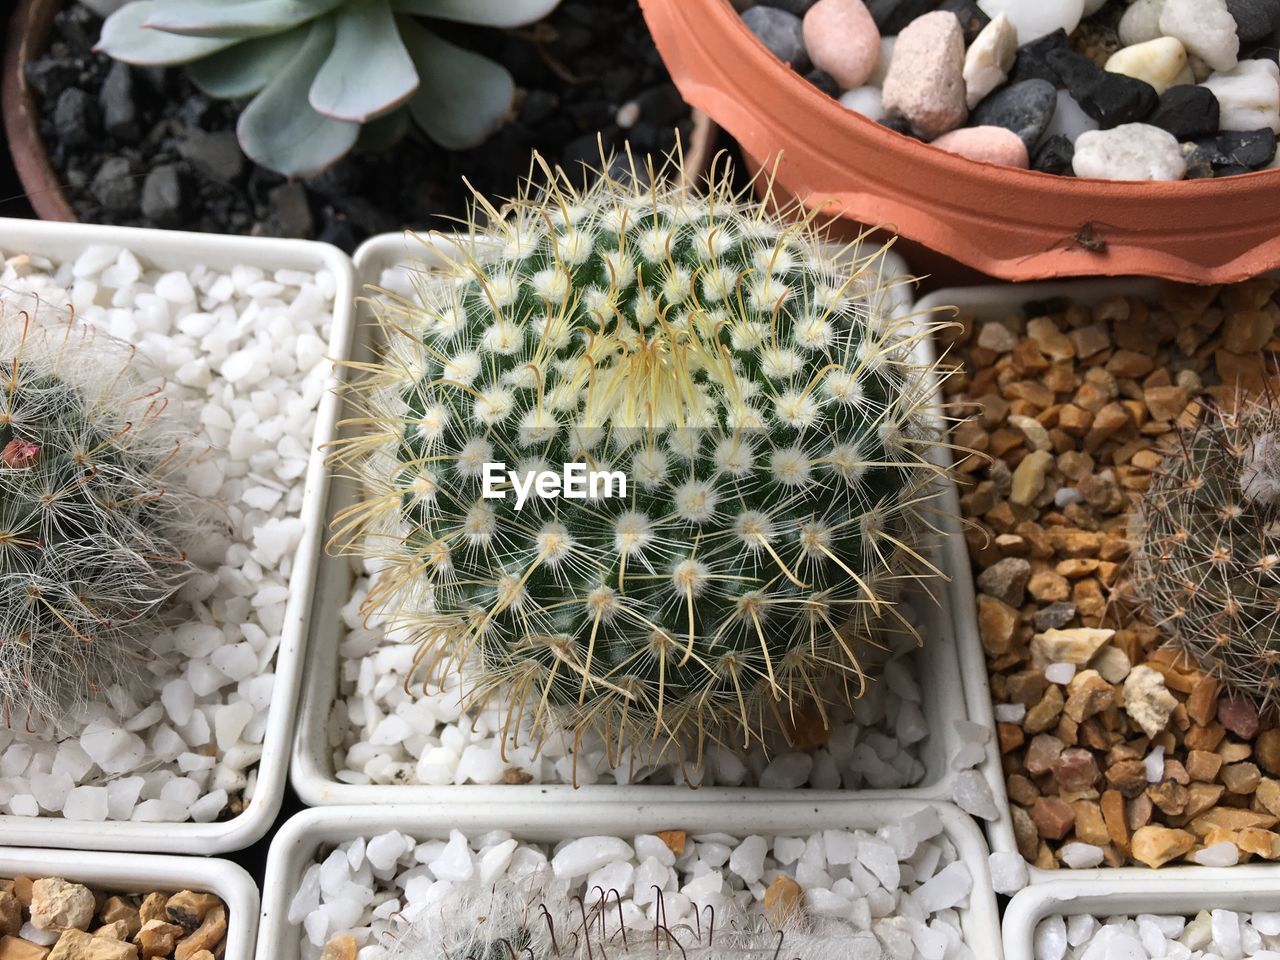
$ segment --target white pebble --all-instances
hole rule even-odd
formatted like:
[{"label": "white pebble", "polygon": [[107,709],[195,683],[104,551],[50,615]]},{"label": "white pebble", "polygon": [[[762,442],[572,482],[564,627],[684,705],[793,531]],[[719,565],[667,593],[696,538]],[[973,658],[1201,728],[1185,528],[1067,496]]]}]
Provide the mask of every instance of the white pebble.
[{"label": "white pebble", "polygon": [[1002,13],[1007,15],[1017,31],[1018,45],[1026,44],[1061,28],[1069,34],[1075,30],[1084,14],[1084,0],[1036,0],[1032,3],[1025,0],[978,0],[978,6],[992,19]]},{"label": "white pebble", "polygon": [[556,876],[570,879],[583,876],[614,860],[628,859],[634,855],[634,849],[620,838],[595,836],[577,839],[569,842],[553,858],[551,864]]},{"label": "white pebble", "polygon": [[1234,68],[1215,72],[1200,85],[1213,92],[1218,101],[1220,110],[1219,128],[1226,131],[1249,131],[1267,128],[1276,133],[1280,133],[1280,68],[1274,60],[1248,59],[1239,62]]},{"label": "white pebble", "polygon": [[1064,845],[1059,852],[1063,863],[1071,869],[1084,869],[1096,867],[1102,863],[1104,856],[1102,848],[1092,844],[1077,842],[1072,842]]},{"label": "white pebble", "polygon": [[1087,131],[1078,137],[1072,168],[1078,177],[1114,180],[1147,181],[1154,180],[1180,180],[1185,176],[1186,164],[1178,141],[1169,132],[1147,124],[1129,123],[1108,130]]},{"label": "white pebble", "polygon": [[1069,663],[1052,663],[1045,667],[1044,676],[1051,683],[1065,685],[1069,684],[1076,674],[1076,665]]},{"label": "white pebble", "polygon": [[1216,70],[1228,70],[1236,65],[1240,44],[1235,21],[1228,9],[1226,0],[1165,0],[1159,19],[1159,28],[1164,35],[1180,40],[1189,52],[1199,57]]}]

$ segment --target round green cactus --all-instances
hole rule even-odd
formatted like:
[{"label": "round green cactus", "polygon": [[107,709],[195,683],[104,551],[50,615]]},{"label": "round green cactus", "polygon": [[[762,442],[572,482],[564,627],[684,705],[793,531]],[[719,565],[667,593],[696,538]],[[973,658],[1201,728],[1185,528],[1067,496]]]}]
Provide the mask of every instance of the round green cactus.
[{"label": "round green cactus", "polygon": [[191,502],[173,484],[180,439],[164,422],[164,395],[135,376],[127,348],[73,319],[65,322],[49,315],[47,308],[21,312],[0,300],[0,705],[6,722],[54,722],[92,690],[119,681],[148,651],[146,631],[152,616],[181,585],[191,569],[174,535],[192,517]]},{"label": "round green cactus", "polygon": [[1243,400],[1231,409],[1206,400],[1195,423],[1182,431],[1179,446],[1168,452],[1141,500],[1132,525],[1135,544],[1134,584],[1159,627],[1182,649],[1234,691],[1265,705],[1274,704],[1280,693],[1280,413],[1270,400]]},{"label": "round green cactus", "polygon": [[[879,260],[824,246],[810,222],[784,223],[718,177],[702,197],[650,171],[622,182],[606,176],[582,191],[555,174],[501,211],[479,200],[487,219],[453,241],[450,267],[422,272],[416,295],[382,310],[386,352],[354,389],[364,430],[336,455],[358,477],[370,498],[338,517],[338,540],[375,559],[383,573],[368,602],[423,643],[422,657],[446,669],[463,668],[471,703],[509,697],[513,726],[599,732],[616,761],[626,747],[700,751],[708,736],[747,746],[798,705],[825,698],[834,684],[856,697],[864,685],[857,648],[895,620],[894,602],[903,583],[932,572],[919,546],[940,471],[930,460],[932,389],[912,349],[928,328],[892,314]],[[527,493],[542,471],[571,476],[555,499]],[[583,498],[572,497],[574,465],[593,475]]]}]

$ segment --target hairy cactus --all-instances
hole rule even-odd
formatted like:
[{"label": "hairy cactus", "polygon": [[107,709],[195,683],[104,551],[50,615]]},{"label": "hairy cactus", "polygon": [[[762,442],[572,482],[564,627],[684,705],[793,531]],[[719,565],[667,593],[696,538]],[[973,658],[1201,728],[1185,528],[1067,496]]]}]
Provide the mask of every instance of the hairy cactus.
[{"label": "hairy cactus", "polygon": [[1242,401],[1232,410],[1207,402],[1194,425],[1181,432],[1179,447],[1168,452],[1142,499],[1134,519],[1135,585],[1156,621],[1175,645],[1198,660],[1230,689],[1266,705],[1275,702],[1280,691],[1280,414],[1271,401]]},{"label": "hairy cactus", "polygon": [[508,698],[512,729],[596,731],[616,764],[629,746],[700,754],[707,737],[748,746],[796,706],[822,699],[833,685],[856,697],[864,684],[857,651],[881,627],[907,627],[893,604],[904,582],[932,573],[920,547],[940,471],[930,460],[932,395],[911,348],[929,329],[891,314],[879,260],[824,246],[811,222],[785,223],[716,176],[701,197],[650,166],[621,182],[606,175],[580,190],[552,171],[501,212],[482,199],[468,233],[455,238],[449,268],[422,272],[416,295],[382,308],[383,355],[353,386],[359,431],[335,457],[358,478],[369,499],[338,516],[335,540],[374,560],[383,573],[367,604],[422,644],[423,661],[463,670],[469,703]]},{"label": "hairy cactus", "polygon": [[495,27],[509,27],[535,22],[553,10],[558,0],[172,0],[131,0],[105,20],[98,49],[119,60],[138,65],[188,64],[192,80],[211,97],[250,98],[236,127],[244,153],[258,163],[290,177],[315,174],[356,146],[385,148],[403,136],[413,123],[447,149],[476,147],[507,120],[516,90],[511,75],[501,64],[450,42],[426,26],[418,17]]},{"label": "hairy cactus", "polygon": [[130,665],[147,656],[150,618],[184,581],[190,569],[175,535],[192,517],[192,502],[172,485],[180,457],[180,435],[164,422],[164,394],[139,378],[127,347],[73,319],[62,318],[38,303],[23,311],[0,296],[0,702],[6,722],[57,721],[92,690],[126,678]]},{"label": "hairy cactus", "polygon": [[745,915],[735,909],[729,916],[708,905],[694,905],[693,917],[670,923],[662,890],[654,890],[656,920],[647,920],[641,910],[614,891],[596,887],[585,897],[563,893],[563,885],[536,875],[523,881],[504,879],[488,886],[474,882],[455,885],[389,939],[388,960],[594,960],[611,957],[626,960],[828,960],[840,957],[880,959],[885,956],[873,934],[839,921],[790,916],[778,927],[762,915]]}]

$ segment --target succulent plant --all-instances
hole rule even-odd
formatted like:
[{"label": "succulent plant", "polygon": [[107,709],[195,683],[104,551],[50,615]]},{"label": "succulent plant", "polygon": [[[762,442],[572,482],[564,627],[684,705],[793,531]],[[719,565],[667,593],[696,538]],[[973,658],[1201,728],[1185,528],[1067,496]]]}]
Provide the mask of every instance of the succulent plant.
[{"label": "succulent plant", "polygon": [[[605,175],[581,190],[551,170],[501,212],[481,198],[468,233],[454,238],[448,269],[422,271],[415,295],[383,306],[384,353],[353,385],[358,432],[338,449],[335,462],[357,477],[369,498],[336,518],[335,542],[369,558],[382,573],[366,604],[421,644],[420,661],[463,671],[465,698],[472,706],[500,696],[510,704],[510,731],[599,733],[615,766],[628,746],[655,756],[669,748],[700,761],[707,737],[747,747],[791,712],[830,695],[858,696],[864,683],[857,650],[881,629],[907,627],[894,602],[905,582],[933,573],[921,547],[941,470],[932,461],[932,387],[911,351],[930,326],[891,314],[880,258],[824,246],[811,219],[792,224],[773,217],[748,193],[735,193],[726,170],[700,196],[652,163],[622,180]],[[541,470],[560,474],[577,463],[595,474],[594,497],[520,498]],[[498,462],[515,477],[493,483]]]},{"label": "succulent plant", "polygon": [[1141,500],[1133,521],[1135,558],[1133,583],[1159,626],[1174,644],[1220,678],[1229,690],[1251,697],[1262,705],[1274,703],[1280,690],[1280,413],[1271,400],[1242,399],[1230,408],[1205,399],[1195,423],[1181,431],[1179,446],[1167,452]]},{"label": "succulent plant", "polygon": [[513,104],[514,82],[503,65],[455,44],[427,27],[419,17],[496,27],[512,27],[536,21],[552,11],[560,0],[132,0],[106,19],[98,47],[117,60],[140,65],[188,64],[192,80],[211,97],[251,98],[236,127],[243,150],[253,161],[287,176],[304,176],[318,172],[362,142],[372,147],[390,146],[415,122],[436,142],[451,150],[477,146],[502,125]]},{"label": "succulent plant", "polygon": [[148,653],[147,627],[166,600],[181,586],[190,571],[178,534],[193,517],[192,501],[177,486],[181,435],[165,421],[165,396],[140,376],[128,348],[73,318],[64,319],[39,303],[23,310],[0,295],[0,704],[6,722],[57,722],[92,690],[121,680]]}]

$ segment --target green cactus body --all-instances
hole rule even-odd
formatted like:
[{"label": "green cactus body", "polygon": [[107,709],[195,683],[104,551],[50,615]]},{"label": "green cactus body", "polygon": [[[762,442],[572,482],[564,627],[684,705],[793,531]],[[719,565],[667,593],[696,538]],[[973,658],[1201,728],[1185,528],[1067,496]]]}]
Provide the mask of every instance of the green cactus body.
[{"label": "green cactus body", "polygon": [[1229,690],[1248,696],[1264,706],[1275,702],[1280,684],[1280,413],[1268,402],[1243,401],[1232,411],[1207,403],[1196,424],[1182,432],[1179,448],[1167,452],[1140,503],[1133,524],[1136,549],[1134,583],[1157,624],[1176,645],[1221,679]]},{"label": "green cactus body", "polygon": [[[367,429],[337,455],[356,473],[371,498],[338,519],[339,536],[385,567],[369,603],[409,629],[432,661],[464,669],[473,703],[503,691],[517,720],[601,733],[615,760],[627,745],[700,749],[707,735],[747,745],[796,705],[822,699],[834,680],[855,697],[864,683],[856,650],[893,609],[901,584],[928,571],[917,546],[938,471],[928,460],[930,389],[909,354],[922,329],[886,315],[878,260],[848,260],[822,244],[808,224],[783,225],[718,181],[706,199],[673,186],[631,187],[606,179],[581,192],[552,180],[458,240],[451,269],[422,275],[416,296],[385,312],[386,356],[355,389]],[[627,476],[627,495],[566,499],[485,499],[484,464],[498,462],[522,476],[575,463]]]},{"label": "green cactus body", "polygon": [[190,567],[170,535],[176,527],[184,498],[171,488],[171,471],[178,458],[177,440],[161,427],[163,396],[139,386],[119,345],[83,326],[6,309],[0,316],[0,550],[0,700],[7,720],[55,721],[92,690],[125,677],[131,663],[146,656],[145,621],[181,585]]}]

